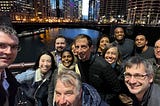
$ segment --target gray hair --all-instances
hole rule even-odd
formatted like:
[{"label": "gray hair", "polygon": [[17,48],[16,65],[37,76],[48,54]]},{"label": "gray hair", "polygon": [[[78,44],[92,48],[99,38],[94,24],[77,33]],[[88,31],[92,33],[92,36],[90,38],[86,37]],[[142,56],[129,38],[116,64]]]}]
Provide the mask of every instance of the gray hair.
[{"label": "gray hair", "polygon": [[154,70],[152,65],[149,61],[138,56],[134,56],[130,58],[125,64],[125,68],[123,69],[130,68],[134,65],[140,66],[138,65],[143,64],[145,68],[145,72],[150,75],[154,75]]},{"label": "gray hair", "polygon": [[17,36],[17,32],[11,27],[5,26],[6,25],[1,25],[0,27],[0,31],[5,33],[9,35],[13,35]]},{"label": "gray hair", "polygon": [[57,80],[59,80],[66,86],[72,86],[76,87],[76,89],[79,93],[82,87],[82,82],[80,76],[80,75],[75,72],[71,70],[67,71],[62,71],[57,74],[56,79],[55,86],[57,82]]}]

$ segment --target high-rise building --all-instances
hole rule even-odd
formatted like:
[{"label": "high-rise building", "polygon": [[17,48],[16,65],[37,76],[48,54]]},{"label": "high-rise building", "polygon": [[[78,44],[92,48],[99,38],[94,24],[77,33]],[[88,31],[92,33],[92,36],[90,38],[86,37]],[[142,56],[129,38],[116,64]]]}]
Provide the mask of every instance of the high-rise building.
[{"label": "high-rise building", "polygon": [[106,16],[104,17],[109,18],[113,17],[117,19],[120,18],[124,18],[126,14],[126,10],[127,0],[100,0],[100,16]]},{"label": "high-rise building", "polygon": [[23,22],[29,21],[32,17],[33,19],[33,13],[34,9],[32,3],[27,0],[1,0],[0,3],[0,16],[5,16],[3,15],[11,17],[12,21],[16,21]]},{"label": "high-rise building", "polygon": [[128,3],[127,21],[130,23],[148,24],[155,24],[160,23],[159,20],[160,22],[160,0],[129,0]]},{"label": "high-rise building", "polygon": [[46,18],[47,20],[50,16],[51,8],[50,0],[33,0],[34,6],[34,10],[35,18],[39,20],[40,21],[45,21]]}]

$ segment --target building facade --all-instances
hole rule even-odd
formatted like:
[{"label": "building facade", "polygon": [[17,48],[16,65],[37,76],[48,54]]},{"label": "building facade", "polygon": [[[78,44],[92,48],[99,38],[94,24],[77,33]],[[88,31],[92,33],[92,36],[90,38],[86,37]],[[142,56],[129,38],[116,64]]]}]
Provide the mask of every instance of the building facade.
[{"label": "building facade", "polygon": [[160,22],[160,0],[129,0],[128,2],[127,19],[128,23],[135,24],[156,24],[160,23],[159,20]]},{"label": "building facade", "polygon": [[30,20],[32,17],[33,19],[33,13],[34,9],[31,1],[30,3],[28,0],[1,0],[0,3],[0,16],[6,16],[11,17],[12,21],[19,22],[26,22]]}]

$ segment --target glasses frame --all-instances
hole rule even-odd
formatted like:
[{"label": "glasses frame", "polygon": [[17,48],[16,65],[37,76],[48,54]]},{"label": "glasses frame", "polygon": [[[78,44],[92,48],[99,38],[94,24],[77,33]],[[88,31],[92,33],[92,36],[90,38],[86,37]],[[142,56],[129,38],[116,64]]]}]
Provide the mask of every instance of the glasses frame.
[{"label": "glasses frame", "polygon": [[134,74],[132,74],[124,72],[123,75],[124,75],[124,79],[131,79],[133,77],[138,80],[143,80],[147,77],[145,76],[148,76],[148,73],[142,74],[138,73]]},{"label": "glasses frame", "polygon": [[17,49],[18,53],[21,49],[21,47],[20,46],[15,44],[15,45],[5,43],[1,42],[0,43],[0,48],[1,50],[5,50],[9,48],[10,46],[11,50],[16,51]]}]

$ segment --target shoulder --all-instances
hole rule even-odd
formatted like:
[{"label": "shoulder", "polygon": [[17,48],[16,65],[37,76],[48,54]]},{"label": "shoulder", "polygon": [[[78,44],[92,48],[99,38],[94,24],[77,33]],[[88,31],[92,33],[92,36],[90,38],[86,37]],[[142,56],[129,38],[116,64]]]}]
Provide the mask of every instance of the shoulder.
[{"label": "shoulder", "polygon": [[125,38],[125,42],[130,44],[134,44],[134,40],[127,38]]},{"label": "shoulder", "polygon": [[35,70],[31,69],[30,69],[26,70],[26,71],[16,75],[15,77],[19,83],[22,83],[24,81],[29,80],[33,78],[35,74]]}]

